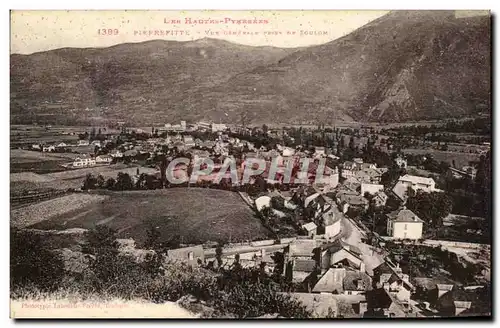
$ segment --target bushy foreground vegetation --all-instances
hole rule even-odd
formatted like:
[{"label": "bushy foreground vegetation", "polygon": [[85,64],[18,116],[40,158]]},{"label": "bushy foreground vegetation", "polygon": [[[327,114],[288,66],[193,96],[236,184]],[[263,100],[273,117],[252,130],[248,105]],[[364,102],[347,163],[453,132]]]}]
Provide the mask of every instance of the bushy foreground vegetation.
[{"label": "bushy foreground vegetation", "polygon": [[153,256],[150,260],[139,263],[134,258],[121,254],[113,231],[105,227],[100,227],[88,232],[87,243],[81,247],[81,251],[90,261],[76,272],[65,271],[65,263],[33,232],[11,229],[11,298],[34,298],[41,295],[77,295],[83,299],[89,298],[108,299],[114,298],[125,299],[140,299],[158,303],[189,298],[210,311],[204,311],[204,315],[214,317],[235,317],[240,318],[261,316],[267,314],[277,314],[283,317],[308,318],[312,314],[300,303],[285,294],[279,293],[284,289],[279,277],[270,276],[260,269],[244,269],[236,262],[230,269],[203,267],[194,267],[184,264],[167,262],[159,255]]}]

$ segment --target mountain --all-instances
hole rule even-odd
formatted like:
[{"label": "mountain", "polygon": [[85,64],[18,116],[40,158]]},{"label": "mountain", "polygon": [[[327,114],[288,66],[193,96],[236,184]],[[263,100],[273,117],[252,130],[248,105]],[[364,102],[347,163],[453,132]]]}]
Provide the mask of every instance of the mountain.
[{"label": "mountain", "polygon": [[490,71],[491,34],[489,17],[455,18],[453,12],[398,12],[390,13],[341,38],[329,43],[300,50],[282,59],[277,63],[235,76],[227,82],[213,89],[217,94],[216,107],[228,111],[239,111],[245,108],[254,113],[255,117],[268,117],[271,112],[274,120],[287,120],[291,122],[315,123],[319,122],[330,123],[336,120],[377,121],[408,121],[456,117],[474,114],[490,107],[491,90]]},{"label": "mountain", "polygon": [[202,101],[203,93],[211,87],[226,82],[231,76],[275,62],[297,49],[284,49],[272,47],[255,47],[240,45],[216,39],[202,39],[194,41],[184,42],[156,40],[141,43],[123,44],[107,48],[90,48],[86,49],[66,48],[26,55],[11,54],[11,116],[13,121],[47,121],[56,120],[83,121],[102,118],[140,122],[160,122],[176,119],[184,118],[197,110],[197,104]]},{"label": "mountain", "polygon": [[[154,41],[135,44],[125,44],[103,49],[61,49],[25,56],[11,54],[11,111],[13,119],[39,119],[56,112],[75,119],[102,118],[129,120],[146,123],[172,121],[182,119],[206,119],[239,122],[242,117],[253,123],[332,123],[339,120],[398,122],[468,116],[490,109],[491,89],[491,21],[489,16],[456,18],[453,12],[437,11],[396,11],[379,18],[343,37],[322,45],[296,49],[242,46],[219,40],[206,39],[190,42]],[[97,110],[83,112],[70,109],[97,106]]]}]

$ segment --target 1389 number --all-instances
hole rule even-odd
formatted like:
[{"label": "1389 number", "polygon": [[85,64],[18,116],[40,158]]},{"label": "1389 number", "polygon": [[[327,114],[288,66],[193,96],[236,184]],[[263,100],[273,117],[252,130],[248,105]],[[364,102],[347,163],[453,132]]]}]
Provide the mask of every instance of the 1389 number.
[{"label": "1389 number", "polygon": [[119,30],[117,29],[97,29],[98,35],[117,35],[119,34]]}]

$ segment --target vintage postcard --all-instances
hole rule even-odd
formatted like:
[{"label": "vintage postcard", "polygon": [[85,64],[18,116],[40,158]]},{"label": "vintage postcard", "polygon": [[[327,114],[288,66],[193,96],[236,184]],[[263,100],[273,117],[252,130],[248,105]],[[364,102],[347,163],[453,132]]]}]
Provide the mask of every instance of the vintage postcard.
[{"label": "vintage postcard", "polygon": [[492,132],[491,13],[486,11],[39,11],[13,10],[10,16],[10,312],[12,318],[168,318],[293,319],[440,318],[492,318],[491,268],[492,184],[491,148]]}]

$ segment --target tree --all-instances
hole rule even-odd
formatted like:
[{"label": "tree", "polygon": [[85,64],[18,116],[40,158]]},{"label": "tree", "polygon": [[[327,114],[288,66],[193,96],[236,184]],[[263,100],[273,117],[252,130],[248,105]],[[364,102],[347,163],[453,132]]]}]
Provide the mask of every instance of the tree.
[{"label": "tree", "polygon": [[116,180],[113,178],[111,177],[107,179],[105,183],[104,188],[108,190],[113,190],[115,188]]},{"label": "tree", "polygon": [[40,235],[30,231],[19,230],[15,228],[11,228],[10,243],[10,274],[11,290],[18,287],[22,288],[27,287],[34,286],[44,291],[52,291],[58,288],[64,275],[64,264],[62,260],[51,251],[43,242]]},{"label": "tree", "polygon": [[354,136],[352,135],[350,135],[349,138],[349,149],[354,152],[356,149],[354,140]]},{"label": "tree", "polygon": [[218,267],[221,267],[223,265],[222,258],[223,250],[222,245],[223,244],[219,243],[216,248],[216,258],[218,263]]},{"label": "tree", "polygon": [[162,245],[160,241],[161,234],[158,228],[159,227],[150,226],[146,233],[147,233],[145,244],[146,249],[151,249],[155,250],[159,249],[163,246]]},{"label": "tree", "polygon": [[82,190],[86,190],[95,189],[97,185],[97,179],[90,173],[88,173],[84,180],[82,188]]},{"label": "tree", "polygon": [[251,123],[251,118],[249,112],[246,110],[244,110],[240,112],[240,124],[244,127]]},{"label": "tree", "polygon": [[484,214],[486,218],[487,224],[489,225],[492,218],[491,212],[492,204],[491,183],[492,185],[491,156],[491,151],[488,151],[485,156],[481,156],[478,164],[476,176],[475,181],[475,186],[476,192],[481,195],[481,205],[484,210]]},{"label": "tree", "polygon": [[117,176],[117,179],[115,185],[115,189],[118,190],[132,190],[134,186],[133,183],[133,182],[129,174],[127,173],[119,172]]},{"label": "tree", "polygon": [[381,184],[383,184],[385,188],[391,188],[396,181],[402,174],[401,170],[397,165],[393,164],[389,169],[381,175]]},{"label": "tree", "polygon": [[339,141],[340,149],[344,149],[346,145],[346,137],[345,135],[341,135]]},{"label": "tree", "polygon": [[135,184],[136,189],[145,189],[146,187],[146,180],[147,174],[145,173],[141,173],[143,174],[140,174],[138,180],[137,178],[136,186]]},{"label": "tree", "polygon": [[[90,265],[90,269],[91,275],[90,280],[91,288],[97,292],[101,292],[105,291],[108,295],[114,288],[113,295],[122,294],[129,295],[134,292],[128,289],[133,288],[137,288],[141,281],[145,279],[147,272],[131,258],[120,254],[119,248],[119,244],[116,239],[116,231],[104,225],[99,225],[87,232],[87,243],[83,245],[82,250],[84,253],[92,255],[94,258]],[[153,273],[153,270],[148,271]]]},{"label": "tree", "polygon": [[105,184],[106,181],[105,181],[104,177],[100,174],[99,174],[96,179],[96,184],[99,189],[100,189],[104,188]]},{"label": "tree", "polygon": [[267,125],[265,124],[263,124],[262,129],[263,133],[266,134],[268,133],[268,129],[269,130]]},{"label": "tree", "polygon": [[164,155],[162,157],[160,160],[160,173],[161,175],[160,180],[161,184],[161,188],[164,188],[167,179],[166,178],[166,170],[168,166],[167,160]]},{"label": "tree", "polygon": [[89,140],[92,141],[94,140],[96,135],[96,131],[95,127],[92,127],[91,132],[89,136]]},{"label": "tree", "polygon": [[145,184],[146,182],[146,188],[149,190],[155,189],[156,185],[155,187],[156,178],[152,175],[146,175],[146,179]]},{"label": "tree", "polygon": [[450,197],[443,192],[433,192],[429,193],[418,190],[415,195],[410,195],[407,201],[407,207],[418,215],[423,220],[429,224],[434,228],[438,228],[442,226],[443,218],[450,214],[453,205]]}]

